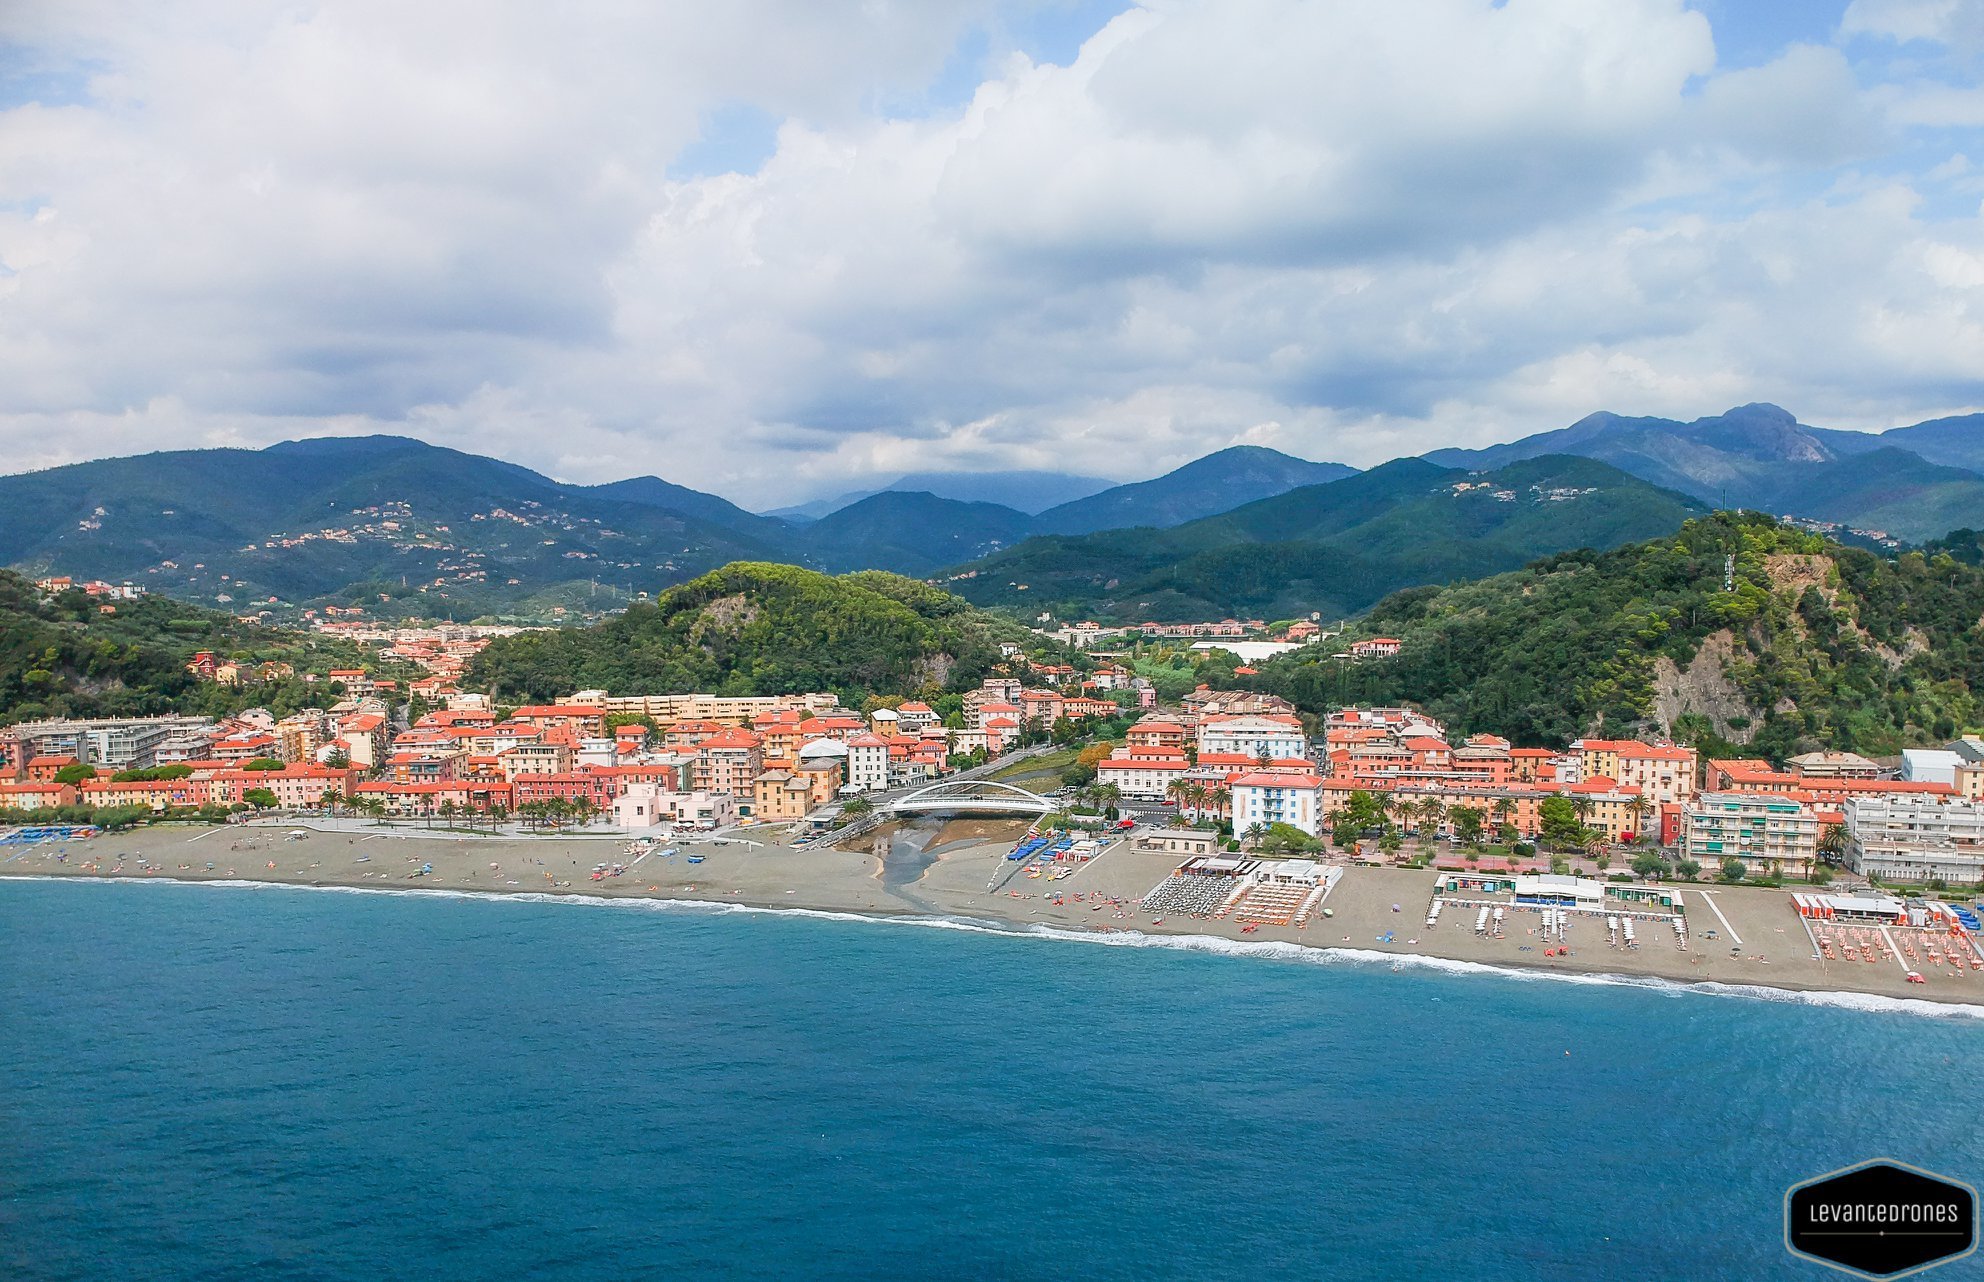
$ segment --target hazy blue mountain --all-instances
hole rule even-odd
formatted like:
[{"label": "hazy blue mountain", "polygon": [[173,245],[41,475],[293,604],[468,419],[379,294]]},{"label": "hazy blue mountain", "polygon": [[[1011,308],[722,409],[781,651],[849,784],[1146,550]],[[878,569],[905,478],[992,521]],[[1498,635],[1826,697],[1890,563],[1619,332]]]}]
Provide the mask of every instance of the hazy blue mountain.
[{"label": "hazy blue mountain", "polygon": [[1342,464],[1309,462],[1263,446],[1235,446],[1210,454],[1149,481],[1121,485],[1041,512],[1035,528],[1042,533],[1078,534],[1134,526],[1168,527],[1231,510],[1245,504],[1305,486],[1326,483],[1352,474],[1357,470]]},{"label": "hazy blue mountain", "polygon": [[1910,426],[1891,429],[1877,436],[1881,443],[1906,449],[1934,463],[1984,472],[1984,414],[1971,414],[1927,421]]},{"label": "hazy blue mountain", "polygon": [[1048,509],[1108,489],[1114,483],[1104,478],[1050,471],[1017,470],[976,473],[923,472],[906,475],[887,486],[886,490],[929,493],[938,497],[966,502],[998,504],[1028,514],[1037,514]]},{"label": "hazy blue mountain", "polygon": [[927,472],[907,474],[883,486],[850,492],[769,511],[763,515],[800,522],[815,520],[882,492],[923,493],[960,502],[998,504],[1029,515],[1109,489],[1113,483],[1107,479],[1048,471],[1021,471],[971,472]]},{"label": "hazy blue mountain", "polygon": [[799,535],[811,561],[833,572],[870,568],[917,575],[993,553],[1020,541],[1032,531],[1033,517],[998,504],[964,502],[919,492],[884,491],[861,500],[804,527]]}]

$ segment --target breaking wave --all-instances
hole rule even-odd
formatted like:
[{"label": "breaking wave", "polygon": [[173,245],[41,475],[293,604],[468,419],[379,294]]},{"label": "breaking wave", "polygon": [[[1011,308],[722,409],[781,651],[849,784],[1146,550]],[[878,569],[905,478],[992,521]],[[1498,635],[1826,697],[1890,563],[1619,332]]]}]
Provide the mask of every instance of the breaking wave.
[{"label": "breaking wave", "polygon": [[517,902],[705,916],[752,915],[939,930],[1120,948],[1152,948],[1309,965],[1427,971],[1452,976],[1491,977],[1514,981],[1643,989],[1677,996],[1695,995],[1942,1018],[1984,1019],[1984,1006],[1847,991],[1801,989],[1710,981],[1680,981],[1654,976],[1535,969],[1423,955],[1280,941],[1249,941],[1195,934],[1149,934],[1133,929],[1086,931],[1035,923],[1016,923],[947,915],[863,912],[689,899],[615,897],[534,891],[489,891],[403,886],[337,886],[297,885],[247,879],[97,878],[28,874],[0,877],[5,880],[114,885],[151,884],[445,899],[480,902]]}]

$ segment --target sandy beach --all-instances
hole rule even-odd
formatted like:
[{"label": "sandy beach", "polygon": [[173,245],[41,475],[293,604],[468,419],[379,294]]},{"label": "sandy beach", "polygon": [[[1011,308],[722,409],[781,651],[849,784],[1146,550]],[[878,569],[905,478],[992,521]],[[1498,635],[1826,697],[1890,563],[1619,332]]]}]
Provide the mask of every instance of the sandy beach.
[{"label": "sandy beach", "polygon": [[1684,949],[1665,925],[1645,925],[1638,949],[1612,948],[1602,920],[1572,917],[1566,956],[1546,956],[1539,912],[1511,911],[1501,938],[1475,934],[1473,910],[1444,912],[1434,928],[1424,925],[1436,875],[1430,871],[1349,867],[1307,928],[1264,926],[1247,933],[1235,920],[1171,916],[1158,921],[1137,902],[1176,867],[1178,857],[1116,844],[1063,880],[1029,879],[1005,855],[1022,825],[1010,820],[928,819],[880,828],[853,850],[790,847],[773,828],[722,838],[677,838],[674,855],[631,862],[621,836],[487,837],[349,822],[336,832],[295,824],[154,827],[75,842],[0,847],[0,876],[227,881],[387,890],[565,894],[621,899],[685,900],[882,915],[918,914],[1083,932],[1121,931],[1348,950],[1371,956],[1421,957],[1568,974],[1604,974],[1984,1005],[1984,973],[1921,965],[1927,983],[1910,983],[1899,959],[1819,958],[1785,891],[1738,886],[1684,887],[1690,936]]}]

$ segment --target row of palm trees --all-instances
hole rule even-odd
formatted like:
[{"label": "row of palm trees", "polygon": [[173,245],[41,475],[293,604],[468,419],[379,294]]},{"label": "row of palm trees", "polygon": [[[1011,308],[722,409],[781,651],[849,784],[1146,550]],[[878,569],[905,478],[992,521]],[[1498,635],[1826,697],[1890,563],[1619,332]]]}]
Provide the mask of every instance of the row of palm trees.
[{"label": "row of palm trees", "polygon": [[[463,817],[472,824],[487,819],[493,832],[497,825],[514,817],[530,827],[561,827],[568,823],[589,823],[598,812],[598,807],[591,797],[582,796],[574,798],[552,798],[525,803],[513,811],[500,805],[486,810],[462,806],[453,800],[444,800],[440,805],[417,816],[430,821],[437,817],[447,822]],[[386,817],[390,810],[382,799],[370,796],[348,799],[334,792],[326,792],[320,802],[335,817],[340,806],[376,820]]]},{"label": "row of palm trees", "polygon": [[1208,781],[1181,778],[1173,781],[1167,786],[1167,795],[1178,807],[1182,814],[1188,811],[1197,814],[1209,811],[1216,813],[1223,812],[1230,796],[1229,790],[1223,785],[1215,784]]},{"label": "row of palm trees", "polygon": [[1102,812],[1115,805],[1123,798],[1120,787],[1113,783],[1090,783],[1074,787],[1071,796],[1075,804],[1096,812]]}]

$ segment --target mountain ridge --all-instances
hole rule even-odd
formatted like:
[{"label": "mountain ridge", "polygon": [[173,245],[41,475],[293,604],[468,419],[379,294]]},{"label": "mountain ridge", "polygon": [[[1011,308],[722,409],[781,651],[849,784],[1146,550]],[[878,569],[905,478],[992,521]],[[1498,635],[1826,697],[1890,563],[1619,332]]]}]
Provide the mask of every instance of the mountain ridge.
[{"label": "mountain ridge", "polygon": [[1650,485],[1604,463],[1572,456],[1546,456],[1485,474],[1441,467],[1419,458],[1399,459],[1336,481],[1299,489],[1166,530],[1129,529],[1074,536],[1040,535],[1009,550],[952,569],[937,580],[974,603],[1072,619],[1090,617],[1133,621],[1233,616],[1290,617],[1296,613],[1356,614],[1396,588],[1510,570],[1541,554],[1591,543],[1604,546],[1670,531],[1706,508],[1697,501]]},{"label": "mountain ridge", "polygon": [[[1950,417],[1873,434],[1809,426],[1779,406],[1759,401],[1688,422],[1652,417],[1626,417],[1601,410],[1565,427],[1482,448],[1433,450],[1424,457],[1443,465],[1473,468],[1497,466],[1544,453],[1570,453],[1605,461],[1647,481],[1725,508],[1745,508],[1828,520],[1858,528],[1876,527],[1910,542],[1937,537],[1956,526],[1984,524],[1984,414]],[[1854,461],[1889,450],[1903,455],[1882,460],[1886,488],[1863,504],[1849,501]]]}]

